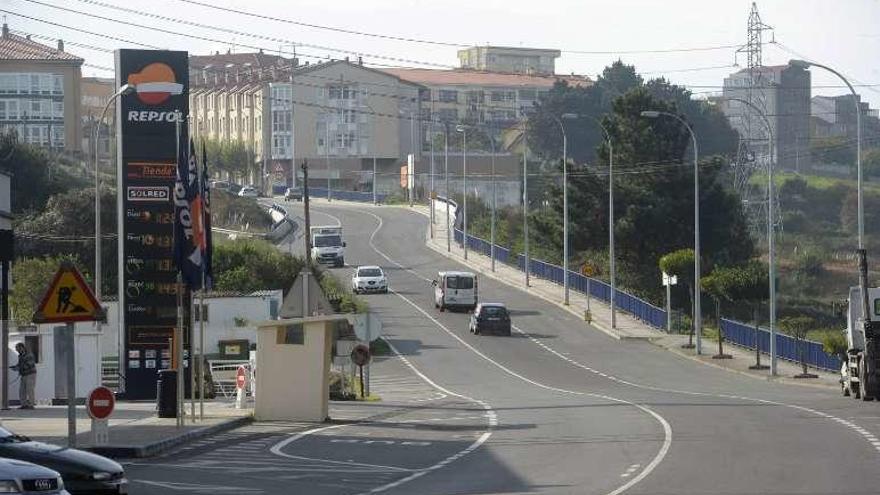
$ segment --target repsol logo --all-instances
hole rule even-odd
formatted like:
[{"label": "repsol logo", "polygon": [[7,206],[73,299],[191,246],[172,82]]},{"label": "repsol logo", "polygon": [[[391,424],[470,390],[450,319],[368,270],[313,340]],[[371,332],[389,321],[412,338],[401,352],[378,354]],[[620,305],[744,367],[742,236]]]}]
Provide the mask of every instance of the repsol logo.
[{"label": "repsol logo", "polygon": [[170,123],[183,122],[183,114],[179,110],[169,111],[150,111],[146,110],[136,111],[128,111],[127,120],[130,122],[168,122]]}]

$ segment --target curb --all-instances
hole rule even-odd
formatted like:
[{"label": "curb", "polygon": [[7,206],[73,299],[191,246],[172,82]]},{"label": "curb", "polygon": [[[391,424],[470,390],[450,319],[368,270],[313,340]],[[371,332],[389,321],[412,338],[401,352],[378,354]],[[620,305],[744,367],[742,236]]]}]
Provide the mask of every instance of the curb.
[{"label": "curb", "polygon": [[116,459],[151,457],[167,451],[182,444],[246,425],[253,421],[253,416],[245,416],[224,421],[214,425],[198,429],[160,441],[141,446],[117,446],[113,445],[88,447],[83,449],[97,454]]},{"label": "curb", "polygon": [[836,385],[822,383],[820,382],[810,382],[797,380],[784,376],[759,375],[745,371],[719,365],[712,362],[701,359],[694,355],[688,354],[674,347],[668,346],[653,340],[649,340],[652,344],[660,348],[668,351],[682,358],[686,359],[711,367],[751,378],[756,380],[779,384],[800,386],[823,389],[837,389]]}]

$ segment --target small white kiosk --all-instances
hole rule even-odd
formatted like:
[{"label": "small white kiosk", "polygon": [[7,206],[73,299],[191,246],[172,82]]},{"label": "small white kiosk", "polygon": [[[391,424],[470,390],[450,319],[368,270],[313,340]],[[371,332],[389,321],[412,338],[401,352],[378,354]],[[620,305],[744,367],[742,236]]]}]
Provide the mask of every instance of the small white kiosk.
[{"label": "small white kiosk", "polygon": [[307,421],[322,422],[328,418],[329,393],[329,375],[334,323],[351,315],[333,314],[331,309],[313,275],[304,270],[296,280],[282,306],[281,319],[259,323],[257,332],[255,420]]}]

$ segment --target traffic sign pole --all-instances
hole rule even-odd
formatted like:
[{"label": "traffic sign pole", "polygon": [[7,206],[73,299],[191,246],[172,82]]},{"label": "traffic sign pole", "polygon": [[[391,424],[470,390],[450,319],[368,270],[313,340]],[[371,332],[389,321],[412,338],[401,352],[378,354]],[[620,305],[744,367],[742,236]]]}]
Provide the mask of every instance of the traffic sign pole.
[{"label": "traffic sign pole", "polygon": [[72,345],[68,353],[67,366],[67,402],[68,424],[68,447],[72,448],[76,448],[76,403],[75,348],[75,328],[73,322],[68,322],[65,327],[65,336],[68,343]]}]

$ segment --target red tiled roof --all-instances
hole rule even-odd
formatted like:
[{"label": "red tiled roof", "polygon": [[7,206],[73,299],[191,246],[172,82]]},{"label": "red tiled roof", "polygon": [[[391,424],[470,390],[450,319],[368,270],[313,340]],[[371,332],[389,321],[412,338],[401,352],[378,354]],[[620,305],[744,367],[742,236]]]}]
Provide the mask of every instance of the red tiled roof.
[{"label": "red tiled roof", "polygon": [[84,60],[76,56],[36,42],[21,36],[6,32],[0,39],[0,60],[68,61],[81,64]]},{"label": "red tiled roof", "polygon": [[408,68],[387,68],[382,71],[398,77],[403,80],[426,85],[471,85],[509,87],[552,87],[556,81],[563,80],[574,86],[585,86],[593,83],[587,76],[547,75],[534,75],[490,72],[460,69],[453,70]]},{"label": "red tiled roof", "polygon": [[238,67],[244,67],[247,63],[250,67],[257,68],[276,66],[286,66],[291,63],[289,60],[277,55],[266,54],[262,52],[252,52],[248,53],[230,53],[207,55],[192,55],[188,58],[191,69],[200,69],[209,65],[216,69],[222,69],[228,65],[232,65]]}]

